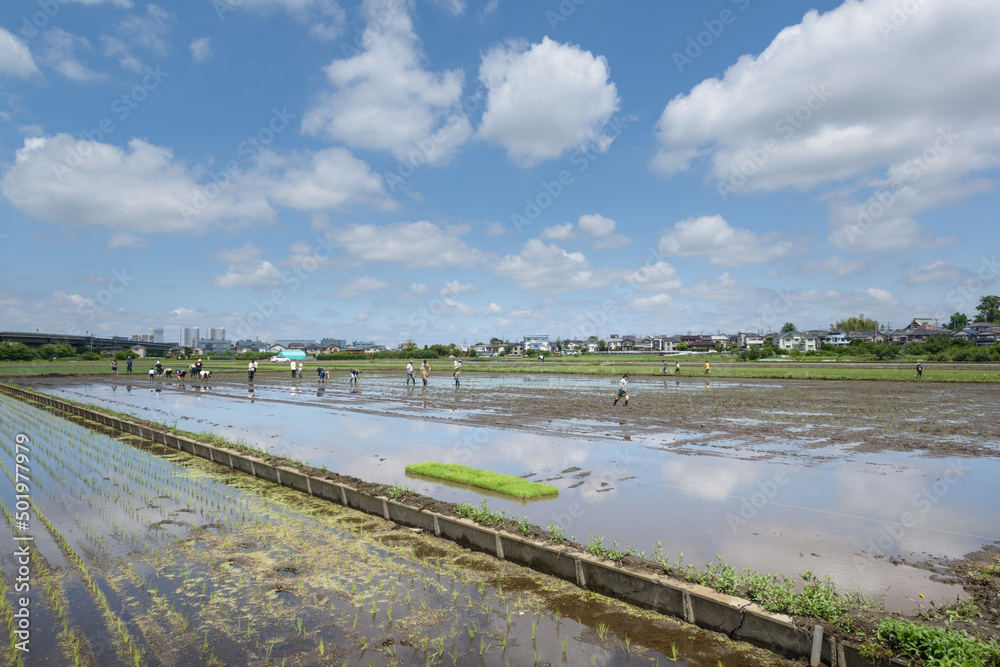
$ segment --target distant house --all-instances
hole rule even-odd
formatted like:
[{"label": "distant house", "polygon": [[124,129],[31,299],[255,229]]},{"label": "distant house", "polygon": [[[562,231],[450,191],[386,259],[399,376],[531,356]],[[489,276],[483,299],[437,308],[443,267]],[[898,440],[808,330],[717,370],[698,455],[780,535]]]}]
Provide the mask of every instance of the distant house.
[{"label": "distant house", "polygon": [[867,330],[846,332],[846,335],[849,341],[859,340],[865,342],[870,342],[881,343],[886,341],[883,333],[877,330]]},{"label": "distant house", "polygon": [[534,350],[538,352],[549,352],[551,348],[548,335],[531,335],[529,336],[525,336],[523,344],[525,350]]},{"label": "distant house", "polygon": [[1000,342],[1000,327],[994,327],[996,328],[977,331],[975,342],[978,347],[988,347]]},{"label": "distant house", "polygon": [[908,332],[906,338],[906,343],[923,343],[933,336],[950,334],[948,330],[939,328],[927,323],[924,323],[913,329]]},{"label": "distant house", "polygon": [[135,345],[129,348],[138,358],[145,358],[147,349],[145,345]]},{"label": "distant house", "polygon": [[736,340],[738,350],[761,349],[764,345],[764,337],[759,334],[738,332]]},{"label": "distant house", "polygon": [[791,331],[780,335],[777,339],[778,348],[784,351],[797,350],[803,352],[816,351],[820,346],[820,341],[818,337],[808,332]]},{"label": "distant house", "polygon": [[836,331],[828,334],[822,344],[844,347],[850,344],[850,340],[846,333],[841,331]]},{"label": "distant house", "polygon": [[288,349],[283,345],[279,343],[274,343],[269,347],[267,351],[277,354],[286,349]]},{"label": "distant house", "polygon": [[969,328],[964,328],[952,332],[951,335],[955,339],[968,341],[974,343],[978,332]]},{"label": "distant house", "polygon": [[475,354],[480,355],[488,356],[494,353],[494,346],[491,344],[479,343],[471,347],[477,353]]},{"label": "distant house", "polygon": [[287,345],[286,349],[291,350],[295,350],[306,351],[306,344],[299,342],[294,342]]},{"label": "distant house", "polygon": [[305,347],[305,351],[307,355],[314,355],[322,353],[323,348],[318,344],[310,344]]},{"label": "distant house", "polygon": [[925,317],[919,317],[913,319],[910,324],[903,329],[909,330],[913,330],[925,325],[933,325],[934,319]]},{"label": "distant house", "polygon": [[341,351],[341,347],[335,344],[330,344],[325,346],[322,350],[323,353],[326,354],[336,353]]},{"label": "distant house", "polygon": [[523,343],[511,343],[507,348],[507,354],[510,356],[523,356],[525,352],[525,347]]}]

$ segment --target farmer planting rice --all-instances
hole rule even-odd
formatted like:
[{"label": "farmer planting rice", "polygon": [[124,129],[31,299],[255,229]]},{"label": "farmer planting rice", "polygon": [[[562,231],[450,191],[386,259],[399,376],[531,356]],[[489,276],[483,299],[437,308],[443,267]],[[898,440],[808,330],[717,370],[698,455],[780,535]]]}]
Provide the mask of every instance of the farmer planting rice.
[{"label": "farmer planting rice", "polygon": [[629,374],[625,373],[622,377],[619,383],[619,387],[617,395],[613,402],[613,405],[617,405],[618,400],[624,397],[624,405],[628,406],[629,399],[628,390],[628,382]]}]

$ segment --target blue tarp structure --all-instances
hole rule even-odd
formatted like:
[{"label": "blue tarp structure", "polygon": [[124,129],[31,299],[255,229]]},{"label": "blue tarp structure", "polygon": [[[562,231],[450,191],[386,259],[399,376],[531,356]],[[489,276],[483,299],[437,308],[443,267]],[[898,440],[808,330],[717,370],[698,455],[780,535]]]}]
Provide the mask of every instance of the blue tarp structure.
[{"label": "blue tarp structure", "polygon": [[306,358],[305,352],[301,350],[284,350],[280,352],[278,356],[290,359],[297,360],[301,360]]}]

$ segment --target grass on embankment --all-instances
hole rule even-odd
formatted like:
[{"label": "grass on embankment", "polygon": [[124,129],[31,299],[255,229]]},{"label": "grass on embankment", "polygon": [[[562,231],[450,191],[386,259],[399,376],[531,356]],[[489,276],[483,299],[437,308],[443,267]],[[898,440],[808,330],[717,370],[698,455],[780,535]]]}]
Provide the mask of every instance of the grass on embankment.
[{"label": "grass on embankment", "polygon": [[448,464],[436,462],[426,462],[408,465],[404,468],[407,473],[419,474],[424,476],[456,482],[521,498],[533,498],[558,494],[558,490],[552,486],[526,480],[518,477],[471,468],[457,464]]}]

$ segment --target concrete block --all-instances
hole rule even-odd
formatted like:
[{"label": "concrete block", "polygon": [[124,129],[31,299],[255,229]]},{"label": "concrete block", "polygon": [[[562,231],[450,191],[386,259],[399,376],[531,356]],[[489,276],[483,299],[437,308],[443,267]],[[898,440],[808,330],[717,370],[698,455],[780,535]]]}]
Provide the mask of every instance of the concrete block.
[{"label": "concrete block", "polygon": [[453,541],[461,545],[496,556],[496,532],[479,526],[470,521],[459,518],[437,515],[440,536]]},{"label": "concrete block", "polygon": [[678,613],[683,611],[683,594],[679,589],[662,585],[659,577],[625,571],[613,563],[591,557],[581,557],[580,561],[588,589],[649,609],[671,613]]},{"label": "concrete block", "polygon": [[344,492],[346,496],[348,506],[376,516],[382,516],[383,510],[381,500],[375,497],[347,486],[343,486]]},{"label": "concrete block", "polygon": [[255,474],[258,478],[280,485],[280,482],[278,470],[273,466],[259,459],[252,460]]},{"label": "concrete block", "polygon": [[520,537],[501,531],[499,536],[505,559],[557,577],[571,581],[576,580],[575,560],[573,556],[568,554],[566,549],[559,547],[552,547],[539,543],[532,542]]},{"label": "concrete block", "polygon": [[281,483],[285,486],[310,495],[310,481],[307,475],[287,467],[279,467],[281,475]]},{"label": "concrete block", "polygon": [[389,519],[404,526],[420,528],[429,532],[434,532],[434,524],[433,517],[429,514],[420,510],[392,500],[387,500],[386,503],[389,513]]},{"label": "concrete block", "polygon": [[311,478],[310,483],[313,494],[318,498],[341,504],[341,490],[340,486],[328,480],[323,479]]},{"label": "concrete block", "polygon": [[[740,639],[792,657],[797,657],[810,654],[812,643],[812,633],[795,626],[793,620],[788,616],[770,613],[755,604],[749,604],[743,610],[743,623],[732,635],[734,639]],[[830,655],[829,644],[825,642],[822,659],[829,665]]]},{"label": "concrete block", "polygon": [[195,454],[195,442],[189,438],[183,437],[178,436],[177,441],[178,439],[179,449],[190,454]]},{"label": "concrete block", "polygon": [[742,625],[744,617],[743,607],[749,605],[748,601],[731,596],[715,592],[703,586],[691,586],[690,595],[695,624],[704,628],[730,635]]},{"label": "concrete block", "polygon": [[256,477],[255,468],[252,458],[244,455],[234,453],[230,455],[233,469]]},{"label": "concrete block", "polygon": [[193,442],[191,453],[204,459],[212,460],[211,447],[202,443],[197,442]]}]

